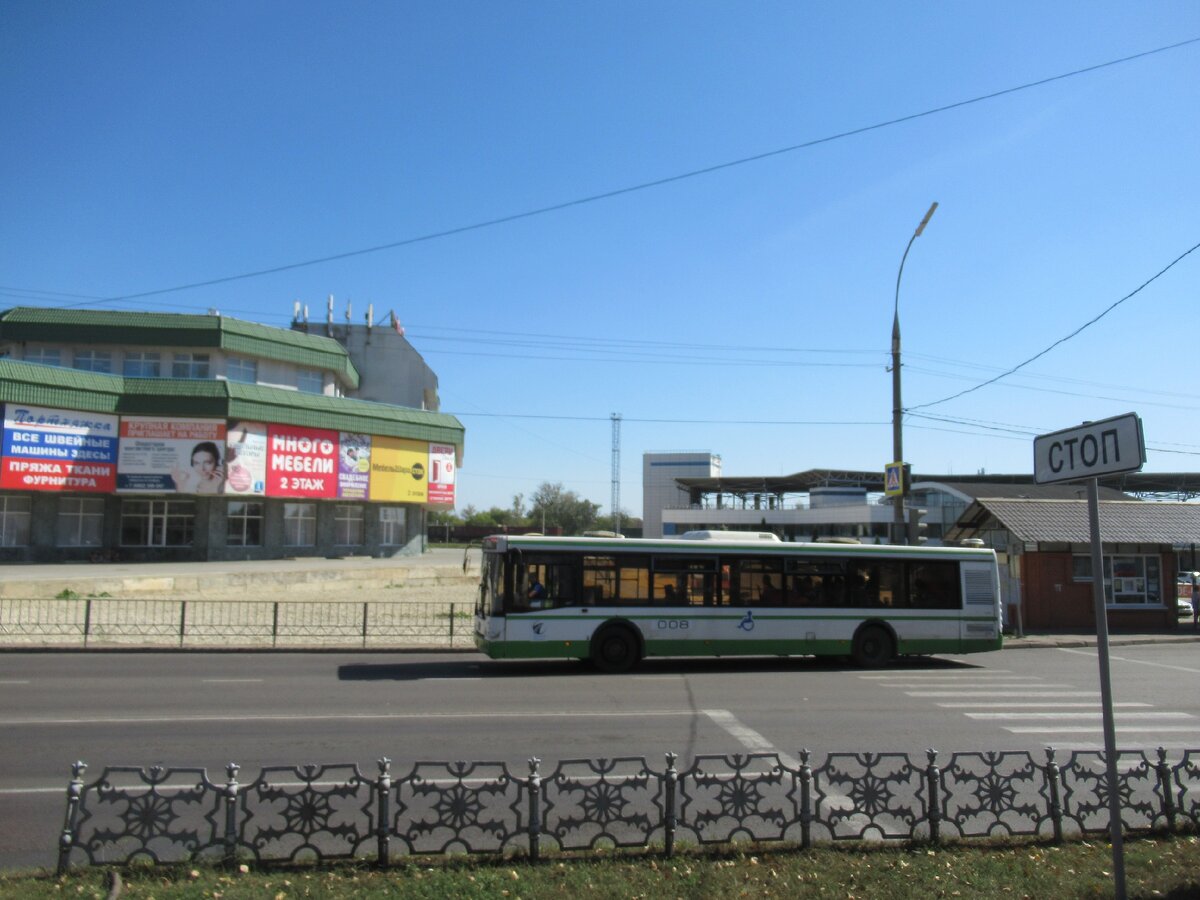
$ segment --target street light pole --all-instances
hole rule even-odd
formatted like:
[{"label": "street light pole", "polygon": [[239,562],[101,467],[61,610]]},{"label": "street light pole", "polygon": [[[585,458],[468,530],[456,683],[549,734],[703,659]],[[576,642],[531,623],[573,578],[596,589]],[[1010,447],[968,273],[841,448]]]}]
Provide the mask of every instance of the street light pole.
[{"label": "street light pole", "polygon": [[893,461],[900,464],[900,493],[894,497],[894,533],[893,540],[899,543],[907,543],[905,513],[905,502],[907,494],[907,475],[903,454],[901,385],[901,341],[898,309],[901,278],[905,261],[915,239],[920,236],[939,205],[935,200],[930,207],[907,244],[897,274],[891,347],[892,361],[892,383],[893,405],[892,417],[893,439]]}]

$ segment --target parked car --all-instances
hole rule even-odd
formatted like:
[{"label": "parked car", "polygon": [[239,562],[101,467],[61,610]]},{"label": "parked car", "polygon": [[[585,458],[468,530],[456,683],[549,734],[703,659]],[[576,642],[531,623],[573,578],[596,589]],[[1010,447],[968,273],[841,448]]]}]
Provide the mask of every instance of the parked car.
[{"label": "parked car", "polygon": [[1194,613],[1193,609],[1192,588],[1200,577],[1200,573],[1191,572],[1189,573],[1180,573],[1177,578],[1176,592],[1177,596],[1177,612],[1180,617],[1192,617]]}]

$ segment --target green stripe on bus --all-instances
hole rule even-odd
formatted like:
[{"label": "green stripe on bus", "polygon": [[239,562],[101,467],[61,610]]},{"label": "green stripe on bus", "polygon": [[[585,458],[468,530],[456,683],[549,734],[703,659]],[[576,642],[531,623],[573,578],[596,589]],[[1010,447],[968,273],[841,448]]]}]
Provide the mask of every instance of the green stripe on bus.
[{"label": "green stripe on bus", "polygon": [[[823,640],[771,639],[751,640],[651,640],[645,641],[645,655],[649,657],[680,656],[827,656],[849,655],[851,651],[851,640]],[[582,659],[590,656],[590,643],[586,641],[502,641],[492,642],[476,637],[476,646],[494,659],[575,658]],[[1002,636],[991,639],[925,639],[900,641],[898,651],[900,655],[921,654],[983,652],[1002,649]]]}]

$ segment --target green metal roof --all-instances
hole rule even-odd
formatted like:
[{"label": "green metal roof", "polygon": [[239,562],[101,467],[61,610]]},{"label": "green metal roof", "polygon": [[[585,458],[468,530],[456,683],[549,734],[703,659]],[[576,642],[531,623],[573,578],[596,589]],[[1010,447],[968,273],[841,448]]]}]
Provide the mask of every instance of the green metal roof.
[{"label": "green metal roof", "polygon": [[330,397],[266,386],[242,384],[220,380],[128,378],[4,359],[0,359],[0,402],[123,415],[150,415],[239,419],[404,438],[454,445],[461,459],[465,430],[457,418],[451,415],[349,398]]},{"label": "green metal roof", "polygon": [[336,372],[353,388],[359,387],[360,376],[344,347],[332,338],[222,316],[18,307],[0,313],[0,340],[166,347],[211,348]]}]

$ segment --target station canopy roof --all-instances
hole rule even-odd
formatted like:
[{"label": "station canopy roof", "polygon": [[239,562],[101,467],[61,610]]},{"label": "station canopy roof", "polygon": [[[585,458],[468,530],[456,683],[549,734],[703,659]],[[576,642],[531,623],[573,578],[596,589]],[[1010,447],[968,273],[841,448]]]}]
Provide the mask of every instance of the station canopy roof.
[{"label": "station canopy roof", "polygon": [[[831,487],[855,487],[878,493],[884,492],[883,472],[839,469],[811,469],[784,476],[724,476],[675,479],[677,484],[694,495],[723,494],[738,496],[757,494],[783,495],[811,492],[814,488]],[[1100,485],[1130,495],[1150,497],[1169,497],[1180,500],[1200,496],[1200,473],[1172,473],[1136,472],[1101,478]],[[932,482],[956,487],[973,496],[986,496],[989,486],[994,486],[999,496],[1013,496],[1009,486],[1035,486],[1033,474],[978,474],[954,475],[926,473],[912,473],[909,483]],[[1072,492],[1080,488],[1067,486]]]}]

